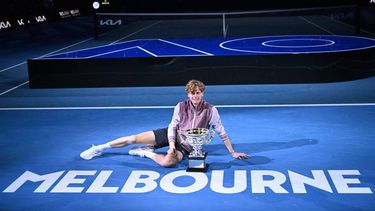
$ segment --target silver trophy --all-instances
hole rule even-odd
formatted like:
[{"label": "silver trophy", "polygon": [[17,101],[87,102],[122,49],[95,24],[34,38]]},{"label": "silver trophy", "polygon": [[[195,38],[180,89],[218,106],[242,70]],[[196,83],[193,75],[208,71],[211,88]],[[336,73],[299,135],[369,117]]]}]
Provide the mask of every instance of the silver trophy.
[{"label": "silver trophy", "polygon": [[189,172],[206,172],[208,168],[208,164],[205,161],[205,160],[207,156],[207,152],[202,151],[202,145],[210,143],[213,140],[215,132],[211,130],[204,128],[196,128],[192,129],[189,129],[185,131],[181,131],[181,135],[185,136],[185,139],[181,139],[184,140],[190,145],[193,147],[193,151],[190,152],[189,158],[189,162],[187,170]]}]

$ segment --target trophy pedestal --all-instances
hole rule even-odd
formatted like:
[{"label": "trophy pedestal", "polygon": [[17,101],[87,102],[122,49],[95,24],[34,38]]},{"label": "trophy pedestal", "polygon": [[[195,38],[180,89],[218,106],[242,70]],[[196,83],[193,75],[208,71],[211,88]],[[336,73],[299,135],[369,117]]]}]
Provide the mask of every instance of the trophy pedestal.
[{"label": "trophy pedestal", "polygon": [[206,163],[205,160],[207,156],[207,154],[205,151],[203,155],[204,156],[198,157],[190,155],[189,154],[188,163],[188,167],[186,171],[189,172],[207,172],[207,171],[209,164]]}]

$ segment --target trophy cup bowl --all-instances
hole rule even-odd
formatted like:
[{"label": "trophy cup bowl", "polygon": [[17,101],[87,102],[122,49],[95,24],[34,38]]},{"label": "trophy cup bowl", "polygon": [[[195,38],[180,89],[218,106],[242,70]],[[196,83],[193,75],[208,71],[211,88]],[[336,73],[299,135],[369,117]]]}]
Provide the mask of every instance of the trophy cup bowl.
[{"label": "trophy cup bowl", "polygon": [[214,137],[214,131],[204,128],[192,128],[194,129],[189,129],[185,131],[182,131],[182,134],[186,137],[185,141],[193,147],[193,151],[191,153],[190,151],[189,160],[189,165],[187,169],[188,172],[206,172],[208,168],[208,164],[205,161],[205,160],[207,156],[207,152],[202,151],[202,145],[210,143]]}]

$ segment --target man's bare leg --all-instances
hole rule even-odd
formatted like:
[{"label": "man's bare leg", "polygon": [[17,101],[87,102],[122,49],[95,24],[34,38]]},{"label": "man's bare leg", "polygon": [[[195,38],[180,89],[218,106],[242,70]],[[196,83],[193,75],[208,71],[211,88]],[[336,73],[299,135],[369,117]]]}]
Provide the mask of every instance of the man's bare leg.
[{"label": "man's bare leg", "polygon": [[80,155],[83,159],[88,160],[93,159],[91,158],[96,157],[102,155],[105,150],[111,148],[118,148],[127,146],[131,144],[149,144],[154,145],[156,144],[155,139],[154,133],[152,131],[148,131],[139,134],[118,138],[109,142],[95,146],[94,145],[90,148],[82,152]]},{"label": "man's bare leg", "polygon": [[154,132],[150,131],[145,132],[134,135],[128,136],[118,138],[107,143],[112,148],[118,148],[125,147],[131,144],[145,144],[156,145]]},{"label": "man's bare leg", "polygon": [[181,161],[183,157],[183,155],[181,152],[177,151],[176,152],[174,155],[170,154],[162,155],[164,154],[156,154],[152,157],[149,157],[153,160],[160,165],[164,167],[171,167]]},{"label": "man's bare leg", "polygon": [[[155,136],[154,132],[150,131],[149,131],[138,134],[124,137],[123,137],[116,139],[112,141],[108,142],[111,148],[119,148],[127,146],[131,144],[143,144],[156,145]],[[175,155],[167,154],[168,155],[153,153],[146,153],[145,156],[151,159],[160,165],[164,167],[170,167],[182,160],[183,156],[181,152],[177,151]]]},{"label": "man's bare leg", "polygon": [[[110,146],[113,148],[123,147],[132,144],[143,144],[156,145],[155,136],[154,132],[150,131],[142,133],[136,135],[119,138],[109,142]],[[160,165],[164,167],[170,167],[181,161],[183,157],[182,153],[178,151],[177,150],[175,154],[166,154],[168,155],[153,153],[155,152],[145,152],[138,156],[142,156],[147,157],[151,159]]]},{"label": "man's bare leg", "polygon": [[[141,133],[135,135],[127,136],[118,138],[101,145],[95,146],[81,153],[81,157],[89,161],[92,157],[99,156],[103,153],[105,149],[112,148],[120,148],[125,147],[132,144],[143,144],[156,145],[155,136],[153,131],[149,131]],[[142,154],[144,155],[142,156],[150,158],[160,165],[164,167],[170,167],[181,161],[183,157],[182,153],[178,151],[174,154],[166,154],[168,155],[154,153],[153,151],[150,151]]]}]

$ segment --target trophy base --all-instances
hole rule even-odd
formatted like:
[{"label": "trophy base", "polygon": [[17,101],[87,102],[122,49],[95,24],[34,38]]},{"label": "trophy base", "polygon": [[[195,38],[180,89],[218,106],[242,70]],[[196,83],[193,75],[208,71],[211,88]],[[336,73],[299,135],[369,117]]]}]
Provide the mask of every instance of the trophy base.
[{"label": "trophy base", "polygon": [[185,170],[188,172],[207,172],[209,166],[210,165],[206,163],[203,168],[199,168],[189,167]]},{"label": "trophy base", "polygon": [[207,156],[207,153],[205,152],[202,157],[196,157],[189,155],[189,164],[187,169],[185,170],[188,172],[207,172],[209,164],[206,163],[205,160]]}]

